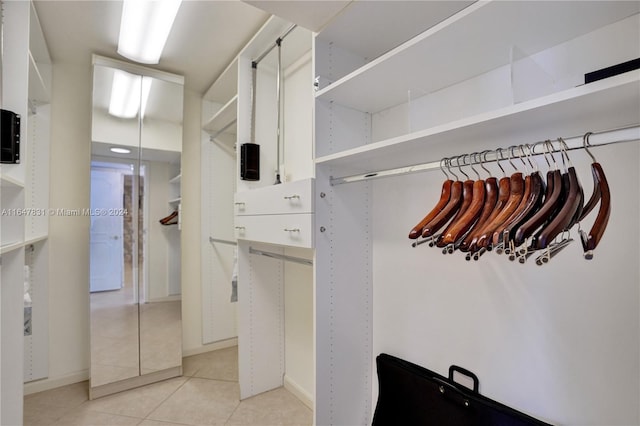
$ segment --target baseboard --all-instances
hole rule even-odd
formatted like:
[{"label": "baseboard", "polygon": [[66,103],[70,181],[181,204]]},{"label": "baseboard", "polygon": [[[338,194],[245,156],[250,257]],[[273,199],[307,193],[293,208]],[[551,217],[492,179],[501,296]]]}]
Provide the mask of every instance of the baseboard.
[{"label": "baseboard", "polygon": [[89,370],[87,369],[60,377],[43,379],[30,382],[24,384],[24,395],[27,395],[60,387],[89,380]]},{"label": "baseboard", "polygon": [[290,377],[285,374],[284,379],[284,388],[293,394],[303,403],[313,411],[314,408],[313,396],[301,387],[294,381]]},{"label": "baseboard", "polygon": [[229,339],[220,341],[200,346],[201,347],[191,349],[183,350],[183,357],[186,357],[200,354],[216,350],[223,349],[239,345],[237,337]]},{"label": "baseboard", "polygon": [[158,371],[127,379],[94,387],[89,386],[89,399],[92,400],[105,396],[143,386],[172,378],[182,376],[182,367],[178,366],[164,370]]}]

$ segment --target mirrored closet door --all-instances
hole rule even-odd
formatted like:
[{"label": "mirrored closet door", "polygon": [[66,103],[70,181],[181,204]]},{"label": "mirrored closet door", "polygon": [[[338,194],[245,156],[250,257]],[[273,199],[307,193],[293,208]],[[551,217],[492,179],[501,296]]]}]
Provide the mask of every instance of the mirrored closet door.
[{"label": "mirrored closet door", "polygon": [[92,128],[90,262],[91,374],[90,389],[92,398],[180,375],[182,358],[181,317],[180,246],[180,203],[183,84],[182,77],[94,55]]}]

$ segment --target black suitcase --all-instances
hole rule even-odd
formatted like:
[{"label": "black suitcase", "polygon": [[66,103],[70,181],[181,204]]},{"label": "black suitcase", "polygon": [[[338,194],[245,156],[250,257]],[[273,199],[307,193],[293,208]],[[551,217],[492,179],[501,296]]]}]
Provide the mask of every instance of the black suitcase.
[{"label": "black suitcase", "polygon": [[[506,426],[549,425],[530,416],[483,396],[478,392],[479,382],[477,377],[466,369],[456,366],[450,366],[448,378],[425,368],[387,354],[381,354],[376,358],[379,386],[379,395],[373,419],[372,426],[421,425],[472,426]],[[473,390],[455,382],[453,376],[455,371],[473,379]]]}]

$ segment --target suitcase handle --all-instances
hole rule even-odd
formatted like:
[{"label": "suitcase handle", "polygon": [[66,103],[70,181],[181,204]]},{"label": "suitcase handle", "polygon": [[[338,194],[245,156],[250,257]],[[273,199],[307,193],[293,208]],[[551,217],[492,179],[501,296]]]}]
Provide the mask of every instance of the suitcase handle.
[{"label": "suitcase handle", "polygon": [[457,372],[472,379],[473,383],[473,391],[478,394],[479,390],[479,379],[475,374],[468,370],[459,366],[451,365],[449,368],[449,378],[448,376],[450,382],[455,384],[454,376],[454,372]]}]

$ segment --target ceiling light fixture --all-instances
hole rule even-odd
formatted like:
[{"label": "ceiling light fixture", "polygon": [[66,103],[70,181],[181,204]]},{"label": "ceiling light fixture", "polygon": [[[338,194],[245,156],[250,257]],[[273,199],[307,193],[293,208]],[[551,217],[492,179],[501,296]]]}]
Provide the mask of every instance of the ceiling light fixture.
[{"label": "ceiling light fixture", "polygon": [[111,94],[109,106],[109,114],[123,118],[134,118],[140,110],[140,117],[144,117],[152,82],[152,78],[133,74],[119,70],[114,70]]},{"label": "ceiling light fixture", "polygon": [[146,64],[157,64],[180,6],[182,0],[124,0],[123,5],[117,53],[129,59]]},{"label": "ceiling light fixture", "polygon": [[129,149],[118,147],[111,147],[110,150],[112,152],[120,154],[127,154],[131,153],[131,150]]}]

